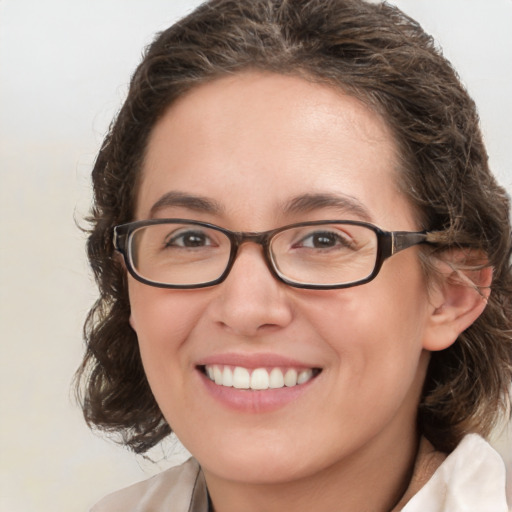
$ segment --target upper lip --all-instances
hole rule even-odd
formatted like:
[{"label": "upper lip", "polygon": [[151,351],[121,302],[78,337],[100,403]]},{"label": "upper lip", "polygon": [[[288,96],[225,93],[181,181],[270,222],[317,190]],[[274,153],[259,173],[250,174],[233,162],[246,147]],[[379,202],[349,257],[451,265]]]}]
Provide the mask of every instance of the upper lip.
[{"label": "upper lip", "polygon": [[252,369],[267,367],[273,368],[278,367],[302,369],[315,368],[319,368],[318,365],[309,363],[277,354],[269,353],[255,353],[251,354],[233,353],[222,353],[208,356],[197,361],[196,366],[219,365],[237,366]]}]

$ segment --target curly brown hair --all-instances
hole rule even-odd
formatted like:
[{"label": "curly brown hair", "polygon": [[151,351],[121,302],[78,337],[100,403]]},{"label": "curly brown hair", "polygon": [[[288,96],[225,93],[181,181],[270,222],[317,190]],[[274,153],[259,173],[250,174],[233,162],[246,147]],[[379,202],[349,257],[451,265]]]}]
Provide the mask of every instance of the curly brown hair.
[{"label": "curly brown hair", "polygon": [[121,434],[122,441],[136,452],[145,452],[171,432],[152,394],[142,367],[136,335],[129,324],[130,306],[124,268],[114,254],[111,231],[115,225],[133,220],[138,179],[147,141],[153,127],[172,102],[197,85],[225,75],[251,69],[287,74],[336,87],[358,98],[388,121],[401,151],[400,187],[417,209],[423,228],[439,232],[437,250],[463,246],[484,253],[494,270],[492,291],[485,311],[448,350],[433,352],[419,409],[419,429],[440,450],[451,451],[465,433],[476,432],[487,436],[502,411],[507,411],[512,370],[512,289],[510,205],[506,194],[490,173],[475,106],[454,70],[419,24],[392,6],[356,0],[211,0],[155,38],[132,78],[128,96],[103,143],[93,169],[94,202],[89,221],[88,255],[101,295],[89,313],[85,324],[86,354],[77,375],[77,386],[88,425]]}]

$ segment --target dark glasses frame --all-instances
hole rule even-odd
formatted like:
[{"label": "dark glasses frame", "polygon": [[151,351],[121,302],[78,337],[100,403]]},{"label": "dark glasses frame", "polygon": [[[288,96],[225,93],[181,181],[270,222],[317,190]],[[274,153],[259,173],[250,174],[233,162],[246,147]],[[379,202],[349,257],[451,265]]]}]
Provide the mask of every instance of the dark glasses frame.
[{"label": "dark glasses frame", "polygon": [[[364,284],[374,279],[378,274],[384,261],[400,251],[419,244],[427,243],[428,232],[394,231],[385,231],[370,223],[360,221],[344,220],[331,220],[311,221],[291,224],[267,231],[261,232],[240,232],[232,231],[210,223],[187,219],[171,218],[173,219],[156,219],[136,221],[115,226],[113,232],[113,246],[123,257],[128,272],[138,281],[147,285],[161,288],[178,289],[193,289],[213,286],[222,282],[226,279],[236,259],[240,247],[243,243],[248,242],[259,244],[263,249],[265,262],[271,273],[276,279],[292,287],[306,289],[336,289],[347,288]],[[335,284],[318,284],[302,283],[291,280],[280,274],[273,260],[270,248],[273,237],[283,231],[293,228],[307,226],[324,225],[337,224],[360,226],[370,229],[377,235],[377,252],[373,271],[363,279],[347,283]],[[129,246],[132,234],[139,228],[159,224],[183,224],[183,223],[195,225],[218,231],[224,234],[231,242],[230,254],[225,270],[217,279],[202,283],[186,285],[176,285],[151,281],[138,274],[133,264]]]}]

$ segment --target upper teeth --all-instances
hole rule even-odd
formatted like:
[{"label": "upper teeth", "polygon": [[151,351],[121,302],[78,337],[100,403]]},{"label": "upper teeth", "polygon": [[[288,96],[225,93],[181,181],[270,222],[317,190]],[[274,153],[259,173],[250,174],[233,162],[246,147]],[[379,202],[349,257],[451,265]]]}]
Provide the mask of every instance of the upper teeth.
[{"label": "upper teeth", "polygon": [[206,365],[205,368],[207,376],[218,385],[240,389],[262,390],[296,386],[304,383],[310,380],[314,376],[313,369],[297,370],[293,368],[283,370],[277,367],[269,371],[265,368],[258,368],[251,371],[247,368],[236,366]]}]

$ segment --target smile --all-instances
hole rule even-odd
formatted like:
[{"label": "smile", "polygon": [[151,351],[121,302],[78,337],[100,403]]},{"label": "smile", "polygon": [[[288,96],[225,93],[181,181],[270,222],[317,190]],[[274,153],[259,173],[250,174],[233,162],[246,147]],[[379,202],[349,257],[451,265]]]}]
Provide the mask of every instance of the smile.
[{"label": "smile", "polygon": [[321,372],[315,368],[302,369],[273,367],[275,368],[261,368],[249,369],[245,367],[213,364],[203,366],[203,372],[211,381],[220,386],[238,389],[253,390],[257,391],[299,386],[308,382]]}]

